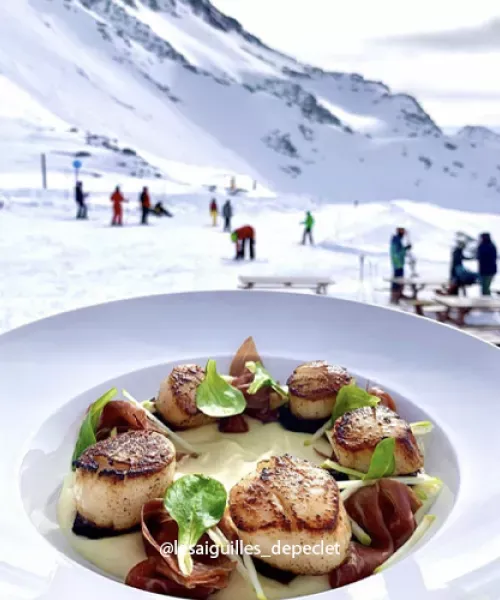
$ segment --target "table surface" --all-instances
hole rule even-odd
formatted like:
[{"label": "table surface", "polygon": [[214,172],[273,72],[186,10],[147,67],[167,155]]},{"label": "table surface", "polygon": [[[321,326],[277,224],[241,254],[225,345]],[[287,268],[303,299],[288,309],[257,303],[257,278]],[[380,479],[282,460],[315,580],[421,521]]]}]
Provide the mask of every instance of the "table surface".
[{"label": "table surface", "polygon": [[500,297],[496,297],[492,296],[488,297],[468,297],[446,296],[440,296],[436,295],[435,298],[436,302],[450,308],[478,309],[479,310],[500,310]]},{"label": "table surface", "polygon": [[260,276],[240,275],[239,280],[243,283],[274,283],[317,284],[327,284],[331,285],[336,283],[327,276],[302,276],[298,275],[282,276],[264,275]]},{"label": "table surface", "polygon": [[422,286],[433,286],[440,287],[445,286],[449,284],[448,280],[429,279],[421,278],[385,278],[384,281],[394,283],[401,285],[406,285],[413,286],[411,285]]}]

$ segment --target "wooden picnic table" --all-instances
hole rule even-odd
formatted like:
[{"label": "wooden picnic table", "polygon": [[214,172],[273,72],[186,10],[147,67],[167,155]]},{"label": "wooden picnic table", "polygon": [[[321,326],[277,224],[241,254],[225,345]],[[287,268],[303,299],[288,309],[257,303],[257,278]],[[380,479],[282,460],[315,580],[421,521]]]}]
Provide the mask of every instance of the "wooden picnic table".
[{"label": "wooden picnic table", "polygon": [[[414,307],[416,313],[420,316],[424,316],[424,307],[433,312],[439,311],[439,308],[433,300],[423,300],[419,299],[419,293],[427,287],[438,288],[443,288],[449,284],[448,281],[413,277],[409,278],[386,278],[385,281],[401,286],[401,293],[391,295],[392,301],[398,304],[402,300]],[[405,286],[410,288],[411,291],[409,296],[403,295],[402,290]]]},{"label": "wooden picnic table", "polygon": [[394,283],[403,287],[407,287],[411,288],[412,298],[417,300],[419,292],[423,290],[427,287],[440,288],[448,285],[449,281],[435,279],[415,278],[386,278],[385,281],[387,282]]},{"label": "wooden picnic table", "polygon": [[484,296],[472,298],[470,297],[448,296],[437,296],[435,298],[435,302],[446,307],[446,311],[440,315],[439,319],[444,322],[450,322],[461,327],[466,325],[465,320],[466,316],[473,310],[487,312],[500,312],[500,297],[490,296]]}]

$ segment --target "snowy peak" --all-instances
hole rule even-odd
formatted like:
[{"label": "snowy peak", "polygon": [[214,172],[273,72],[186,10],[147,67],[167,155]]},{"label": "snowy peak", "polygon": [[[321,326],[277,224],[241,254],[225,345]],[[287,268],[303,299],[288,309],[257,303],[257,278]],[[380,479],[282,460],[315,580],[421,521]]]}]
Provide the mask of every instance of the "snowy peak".
[{"label": "snowy peak", "polygon": [[476,142],[482,143],[487,142],[491,142],[500,144],[500,134],[495,132],[492,130],[483,126],[466,126],[458,131],[456,135],[459,138],[467,140],[471,142]]},{"label": "snowy peak", "polygon": [[46,153],[49,166],[64,179],[75,155],[84,163],[82,174],[104,188],[127,176],[139,187],[147,177],[168,189],[219,184],[234,175],[241,181],[257,181],[260,187],[279,193],[295,193],[345,202],[386,200],[391,198],[440,199],[467,204],[471,198],[499,201],[500,193],[500,162],[490,146],[498,135],[467,127],[457,136],[448,138],[413,96],[392,93],[387,85],[354,74],[323,71],[275,51],[246,31],[240,23],[217,10],[208,0],[34,0],[0,3],[0,72],[5,84],[0,95],[0,126],[9,136],[0,141],[0,150],[6,158],[0,166],[0,185],[6,186],[18,173],[39,179],[40,152]]},{"label": "snowy peak", "polygon": [[250,43],[269,50],[257,37],[247,32],[237,20],[220,12],[209,0],[75,0],[81,3],[84,7],[102,14],[112,15],[123,14],[128,8],[139,12],[136,17],[140,18],[140,9],[148,9],[157,13],[164,13],[181,19],[188,12],[198,17],[216,30],[227,33],[235,33]]},{"label": "snowy peak", "polygon": [[225,32],[233,32],[239,35],[249,42],[256,45],[267,48],[259,38],[247,32],[237,20],[224,14],[214,7],[212,3],[207,0],[180,0],[190,6],[195,14],[202,17],[210,26]]},{"label": "snowy peak", "polygon": [[[106,41],[115,39],[115,45],[119,48],[121,42],[138,45],[161,61],[172,60],[192,72],[210,77],[220,84],[241,84],[250,92],[269,93],[284,100],[288,106],[298,105],[304,117],[337,126],[351,132],[357,129],[356,122],[342,123],[342,118],[336,111],[343,111],[354,105],[356,115],[376,115],[378,126],[367,133],[376,137],[382,135],[441,136],[441,130],[413,97],[402,94],[393,95],[387,86],[379,82],[369,81],[357,74],[330,73],[308,65],[302,65],[293,59],[268,48],[257,38],[246,31],[238,21],[223,14],[207,0],[79,0],[81,4],[106,21],[98,24],[99,31]],[[129,48],[121,48],[119,60],[128,60]],[[200,29],[200,23],[193,23],[193,17],[207,25],[210,31]],[[194,44],[193,37],[198,37],[205,45]],[[359,98],[350,99],[355,94],[363,97],[360,107]],[[179,33],[183,27],[188,30],[189,35]],[[329,88],[323,97],[321,88]]]}]

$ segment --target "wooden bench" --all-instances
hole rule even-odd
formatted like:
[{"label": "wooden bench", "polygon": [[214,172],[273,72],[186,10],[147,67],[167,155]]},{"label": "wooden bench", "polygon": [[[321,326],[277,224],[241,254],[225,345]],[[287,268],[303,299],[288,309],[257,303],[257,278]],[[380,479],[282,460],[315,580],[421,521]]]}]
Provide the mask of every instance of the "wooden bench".
[{"label": "wooden bench", "polygon": [[426,313],[438,314],[441,313],[446,312],[447,309],[441,305],[437,304],[434,300],[417,299],[407,298],[403,298],[400,302],[406,305],[414,307],[416,314],[422,316],[426,316],[425,312]]},{"label": "wooden bench", "polygon": [[320,276],[239,276],[240,285],[240,289],[247,289],[262,288],[275,289],[283,287],[312,289],[318,294],[327,294],[329,286],[334,284],[334,280]]},{"label": "wooden bench", "polygon": [[466,326],[459,329],[492,344],[496,346],[500,347],[500,330],[497,324],[497,330],[491,329],[490,327],[472,326]]},{"label": "wooden bench", "polygon": [[441,305],[435,304],[430,304],[423,307],[422,306],[423,314],[424,316],[428,316],[428,314],[430,314],[435,315],[439,320],[439,315],[446,313],[447,309]]}]

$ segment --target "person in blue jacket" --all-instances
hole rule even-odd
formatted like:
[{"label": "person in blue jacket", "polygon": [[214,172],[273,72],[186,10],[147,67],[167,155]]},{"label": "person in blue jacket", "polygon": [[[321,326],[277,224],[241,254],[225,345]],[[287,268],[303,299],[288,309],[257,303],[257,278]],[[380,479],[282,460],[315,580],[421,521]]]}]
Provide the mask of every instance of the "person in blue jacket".
[{"label": "person in blue jacket", "polygon": [[480,236],[480,240],[477,249],[477,257],[479,268],[479,276],[481,287],[482,295],[487,296],[491,296],[491,285],[494,278],[497,273],[497,249],[491,238],[490,233],[482,233]]},{"label": "person in blue jacket", "polygon": [[[411,249],[411,244],[405,245],[403,241],[406,234],[406,229],[402,227],[398,227],[395,234],[391,239],[390,248],[391,263],[393,270],[393,278],[404,278],[404,269],[407,251]],[[393,282],[391,300],[392,303],[397,303],[402,296],[403,285]]]},{"label": "person in blue jacket", "polygon": [[452,257],[450,273],[450,295],[458,295],[460,289],[463,289],[467,286],[477,283],[478,275],[465,268],[464,263],[465,260],[473,260],[475,255],[467,255],[465,251],[466,249],[466,242],[462,240],[458,240],[452,252]]}]

